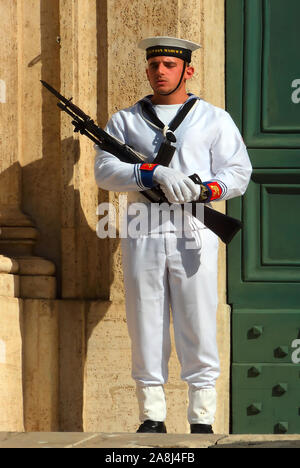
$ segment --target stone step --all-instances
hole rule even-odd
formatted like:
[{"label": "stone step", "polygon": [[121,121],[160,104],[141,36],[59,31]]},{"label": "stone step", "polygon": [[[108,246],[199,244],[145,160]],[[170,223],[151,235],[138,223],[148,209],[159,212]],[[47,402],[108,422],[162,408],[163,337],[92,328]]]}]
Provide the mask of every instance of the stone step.
[{"label": "stone step", "polygon": [[[186,453],[193,452],[193,449],[204,448],[300,448],[300,434],[285,435],[261,434],[257,435],[239,434],[240,435],[196,434],[155,434],[99,433],[45,432],[29,432],[25,433],[9,432],[0,432],[0,448],[88,448],[127,449],[126,454],[131,452],[127,450],[132,448],[132,454],[138,453],[134,449],[156,449],[155,454],[162,450],[162,455],[165,453],[163,449],[172,449],[172,452],[182,454],[186,448]],[[109,462],[119,462],[122,460],[116,457],[122,456],[122,451],[110,450],[110,456],[115,457]]]}]

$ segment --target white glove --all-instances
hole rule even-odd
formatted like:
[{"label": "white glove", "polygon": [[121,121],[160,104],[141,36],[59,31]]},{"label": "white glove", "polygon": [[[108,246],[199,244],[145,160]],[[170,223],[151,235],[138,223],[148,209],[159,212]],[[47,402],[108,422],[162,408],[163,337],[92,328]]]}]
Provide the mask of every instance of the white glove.
[{"label": "white glove", "polygon": [[155,170],[153,174],[153,181],[159,184],[166,197],[170,203],[187,203],[198,199],[200,195],[201,191],[201,187],[193,182],[188,176],[177,170],[159,165]]}]

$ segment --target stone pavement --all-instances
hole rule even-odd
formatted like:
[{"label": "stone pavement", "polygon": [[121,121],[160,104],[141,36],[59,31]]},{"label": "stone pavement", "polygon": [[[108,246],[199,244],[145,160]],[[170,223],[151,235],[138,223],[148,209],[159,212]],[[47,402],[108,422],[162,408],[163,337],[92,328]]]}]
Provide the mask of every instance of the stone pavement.
[{"label": "stone pavement", "polygon": [[300,434],[296,435],[243,435],[219,435],[215,434],[211,435],[183,434],[150,434],[104,433],[42,432],[30,432],[24,433],[0,432],[0,448],[100,448],[113,449],[117,448],[132,449],[166,449],[171,448],[180,450],[185,449],[208,448],[300,448]]}]

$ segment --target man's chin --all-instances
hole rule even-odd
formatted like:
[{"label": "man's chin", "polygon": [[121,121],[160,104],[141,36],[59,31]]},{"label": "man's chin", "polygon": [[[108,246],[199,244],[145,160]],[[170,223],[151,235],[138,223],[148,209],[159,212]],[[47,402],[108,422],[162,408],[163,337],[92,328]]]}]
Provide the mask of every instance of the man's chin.
[{"label": "man's chin", "polygon": [[169,92],[170,91],[169,86],[164,85],[160,85],[158,86],[152,87],[153,91],[154,91],[158,94],[165,94]]},{"label": "man's chin", "polygon": [[156,93],[160,95],[164,95],[168,94],[171,90],[168,88],[160,87],[154,91],[156,92]]}]

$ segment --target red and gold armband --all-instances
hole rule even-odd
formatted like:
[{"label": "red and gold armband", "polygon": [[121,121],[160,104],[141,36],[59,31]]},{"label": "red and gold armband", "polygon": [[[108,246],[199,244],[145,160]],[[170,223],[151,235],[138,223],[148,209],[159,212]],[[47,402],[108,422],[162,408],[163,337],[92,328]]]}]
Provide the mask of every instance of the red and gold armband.
[{"label": "red and gold armband", "polygon": [[223,192],[220,183],[216,181],[208,181],[206,182],[202,182],[202,184],[201,185],[206,188],[201,190],[205,191],[205,199],[203,196],[203,201],[206,202],[210,202],[221,198]]}]

